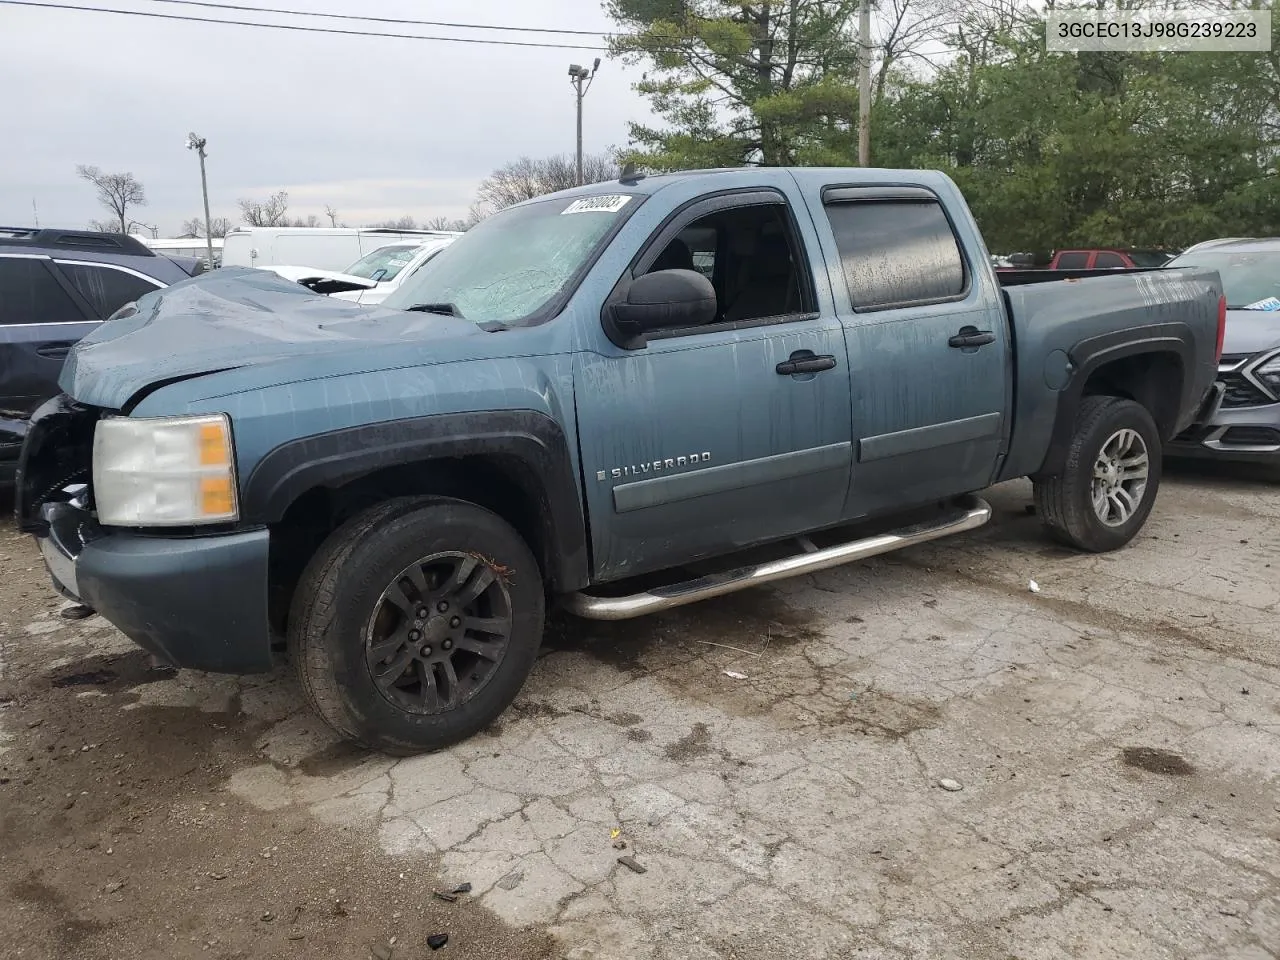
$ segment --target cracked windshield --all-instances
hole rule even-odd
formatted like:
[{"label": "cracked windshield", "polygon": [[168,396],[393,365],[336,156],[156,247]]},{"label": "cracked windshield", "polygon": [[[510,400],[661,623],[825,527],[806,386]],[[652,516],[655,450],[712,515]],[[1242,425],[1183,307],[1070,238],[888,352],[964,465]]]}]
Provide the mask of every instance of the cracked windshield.
[{"label": "cracked windshield", "polygon": [[503,211],[473,228],[437,256],[383,303],[388,307],[407,309],[426,304],[453,304],[460,316],[478,323],[517,324],[537,313],[562,291],[571,277],[580,270],[609,231],[639,200],[626,195],[606,195],[588,198],[549,200]]}]

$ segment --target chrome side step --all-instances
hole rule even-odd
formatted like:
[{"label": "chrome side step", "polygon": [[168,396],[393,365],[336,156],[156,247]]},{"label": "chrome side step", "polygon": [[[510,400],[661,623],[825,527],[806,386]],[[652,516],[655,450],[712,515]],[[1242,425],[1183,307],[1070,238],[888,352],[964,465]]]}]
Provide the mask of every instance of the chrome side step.
[{"label": "chrome side step", "polygon": [[801,537],[802,553],[757,565],[743,567],[623,597],[601,597],[582,592],[564,595],[560,602],[571,613],[588,619],[607,620],[630,619],[801,574],[810,573],[977,528],[985,524],[991,516],[990,505],[978,497],[965,497],[950,511],[937,518],[889,532],[820,549]]}]

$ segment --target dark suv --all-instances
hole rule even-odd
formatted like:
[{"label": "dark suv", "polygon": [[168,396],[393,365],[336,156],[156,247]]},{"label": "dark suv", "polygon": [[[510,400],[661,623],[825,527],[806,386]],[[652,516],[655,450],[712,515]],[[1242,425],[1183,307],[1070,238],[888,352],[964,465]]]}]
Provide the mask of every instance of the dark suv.
[{"label": "dark suv", "polygon": [[58,393],[57,380],[70,347],[122,306],[151,291],[190,277],[200,271],[199,261],[181,262],[153,252],[134,237],[85,231],[0,227],[0,484],[10,483],[27,424],[27,418],[41,403]]}]

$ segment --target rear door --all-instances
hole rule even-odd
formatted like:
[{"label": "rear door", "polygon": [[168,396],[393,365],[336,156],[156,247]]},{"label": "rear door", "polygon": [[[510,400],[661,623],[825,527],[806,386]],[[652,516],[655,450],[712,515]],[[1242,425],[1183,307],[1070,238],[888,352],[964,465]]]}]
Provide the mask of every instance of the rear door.
[{"label": "rear door", "polygon": [[719,309],[714,323],[649,335],[647,344],[631,351],[613,345],[576,355],[574,377],[580,444],[597,579],[609,580],[671,566],[837,523],[847,494],[850,461],[849,376],[842,326],[836,316],[811,224],[798,221],[784,193],[771,189],[727,193],[690,203],[657,229],[628,273],[637,276],[655,269],[695,269],[713,281]]},{"label": "rear door", "polygon": [[972,261],[965,249],[982,250],[976,233],[963,246],[945,206],[932,190],[916,186],[849,187],[826,183],[810,194],[818,229],[828,253],[835,298],[848,346],[855,464],[845,514],[848,519],[898,509],[984,488],[991,481],[1003,447],[1010,378],[1008,329],[990,267]]},{"label": "rear door", "polygon": [[41,403],[58,393],[57,381],[68,347],[95,328],[99,320],[85,299],[53,269],[51,260],[45,256],[0,253],[0,459],[17,454],[13,447],[21,441],[20,424],[7,431],[4,421],[24,421]]}]

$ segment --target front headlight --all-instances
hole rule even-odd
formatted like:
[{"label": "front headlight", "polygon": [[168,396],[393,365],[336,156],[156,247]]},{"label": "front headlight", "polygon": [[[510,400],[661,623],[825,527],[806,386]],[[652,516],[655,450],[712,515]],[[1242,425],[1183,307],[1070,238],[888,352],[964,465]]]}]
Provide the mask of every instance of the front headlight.
[{"label": "front headlight", "polygon": [[220,415],[154,418],[111,417],[98,422],[95,429],[92,466],[94,495],[100,524],[134,526],[182,526],[232,521],[238,518],[236,479],[229,417]]},{"label": "front headlight", "polygon": [[1252,370],[1258,380],[1270,390],[1273,395],[1280,397],[1280,352],[1276,352]]}]

